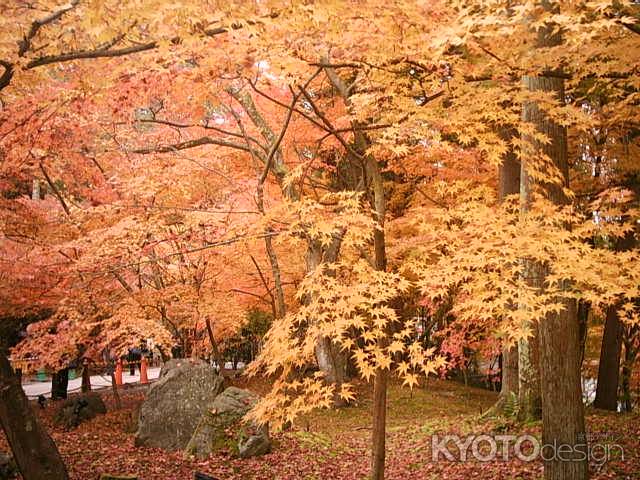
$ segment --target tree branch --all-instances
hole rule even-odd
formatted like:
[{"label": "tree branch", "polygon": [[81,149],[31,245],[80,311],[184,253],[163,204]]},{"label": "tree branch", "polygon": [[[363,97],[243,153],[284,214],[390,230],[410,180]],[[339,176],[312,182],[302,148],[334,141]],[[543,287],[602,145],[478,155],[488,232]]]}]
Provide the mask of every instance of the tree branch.
[{"label": "tree branch", "polygon": [[62,17],[64,14],[73,9],[79,4],[79,0],[72,0],[69,4],[62,6],[59,10],[52,12],[43,18],[34,20],[31,25],[29,31],[18,44],[19,48],[18,53],[18,57],[22,57],[31,49],[31,42],[37,34],[40,29],[44,26],[54,22]]},{"label": "tree branch", "polygon": [[61,63],[81,59],[109,58],[123,56],[141,52],[154,49],[158,47],[156,40],[145,44],[137,45],[114,50],[111,50],[110,47],[92,50],[82,50],[57,54],[58,55],[50,55],[37,58],[27,63],[26,68],[31,69],[55,63]]},{"label": "tree branch", "polygon": [[1,77],[0,75],[0,91],[9,85],[14,74],[14,69],[13,64],[7,61],[0,59],[0,65],[5,69]]},{"label": "tree branch", "polygon": [[204,145],[212,144],[244,151],[250,152],[250,149],[244,145],[219,139],[217,139],[206,136],[200,138],[171,145],[166,145],[140,148],[132,150],[132,153],[140,154],[161,153],[165,153],[189,149]]},{"label": "tree branch", "polygon": [[207,124],[209,123],[197,124],[181,123],[168,120],[158,119],[152,118],[154,119],[146,119],[138,120],[139,123],[146,123],[164,125],[179,129],[186,128],[202,128],[206,130],[211,130],[222,134],[244,139],[245,138],[251,142],[254,143],[267,152],[264,146],[256,139],[250,136],[246,136],[241,133],[230,131],[214,126]]},{"label": "tree branch", "polygon": [[53,182],[45,168],[41,160],[39,163],[39,167],[45,178],[48,184],[53,191],[56,196],[61,204],[67,216],[70,216],[71,214],[70,210],[61,194],[58,189]]}]

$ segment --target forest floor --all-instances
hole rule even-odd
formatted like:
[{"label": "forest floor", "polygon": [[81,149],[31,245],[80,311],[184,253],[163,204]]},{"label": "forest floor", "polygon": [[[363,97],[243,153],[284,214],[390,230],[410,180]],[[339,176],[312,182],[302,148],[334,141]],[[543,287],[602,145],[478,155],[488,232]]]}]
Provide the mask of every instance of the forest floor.
[{"label": "forest floor", "polygon": [[[371,394],[368,385],[361,385],[360,401],[355,405],[339,410],[315,412],[302,418],[291,430],[276,434],[273,452],[263,457],[243,460],[220,454],[203,461],[187,457],[181,452],[167,452],[154,448],[135,447],[133,442],[135,427],[132,413],[144,397],[144,388],[123,391],[123,408],[113,412],[110,392],[101,392],[109,409],[108,413],[83,424],[77,429],[66,432],[52,425],[53,405],[38,412],[52,434],[68,466],[73,480],[95,480],[103,473],[137,476],[138,480],[191,480],[196,471],[208,474],[220,480],[243,479],[339,480],[366,478],[369,467],[369,451]],[[387,479],[413,480],[541,479],[542,465],[539,461],[525,462],[515,459],[504,461],[500,455],[496,461],[482,462],[477,460],[449,461],[441,455],[438,461],[432,460],[432,435],[530,434],[540,438],[540,424],[517,425],[503,419],[481,419],[481,415],[494,403],[497,394],[488,391],[467,387],[450,381],[430,380],[426,387],[409,390],[394,384],[390,386],[387,445]],[[608,413],[587,409],[587,434],[594,443],[620,445],[624,450],[624,460],[618,449],[612,449],[611,458],[599,467],[592,461],[592,478],[598,480],[611,479],[621,480],[640,479],[640,415]],[[247,386],[257,391],[263,390],[266,386],[254,383]],[[6,440],[0,436],[0,449],[6,449]]]}]

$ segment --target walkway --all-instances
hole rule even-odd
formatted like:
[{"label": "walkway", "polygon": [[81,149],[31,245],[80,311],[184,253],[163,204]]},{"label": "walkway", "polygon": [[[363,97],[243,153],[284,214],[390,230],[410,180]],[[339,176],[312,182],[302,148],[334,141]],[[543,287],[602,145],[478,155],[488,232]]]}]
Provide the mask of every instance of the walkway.
[{"label": "walkway", "polygon": [[[33,381],[25,382],[22,386],[24,391],[30,399],[37,398],[40,394],[48,398],[51,396],[51,379],[49,378],[43,382]],[[92,390],[96,390],[111,387],[111,377],[104,375],[91,375],[91,382]],[[130,375],[127,368],[123,373],[123,383],[137,383],[140,379],[139,370],[136,369],[136,375]],[[68,393],[77,392],[81,391],[81,378],[79,377],[69,381],[68,386]],[[159,377],[160,367],[150,367],[148,370],[148,379],[151,381]]]}]

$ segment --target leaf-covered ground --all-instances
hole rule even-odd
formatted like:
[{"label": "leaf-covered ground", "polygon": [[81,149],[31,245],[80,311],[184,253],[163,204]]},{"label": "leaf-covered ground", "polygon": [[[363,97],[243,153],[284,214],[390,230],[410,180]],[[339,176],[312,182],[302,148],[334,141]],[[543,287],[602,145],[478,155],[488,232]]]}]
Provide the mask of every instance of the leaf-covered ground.
[{"label": "leaf-covered ground", "polygon": [[[362,400],[355,406],[335,411],[320,411],[301,419],[291,430],[275,435],[276,443],[273,453],[257,459],[241,460],[220,454],[205,461],[197,461],[178,452],[166,452],[158,449],[134,447],[132,413],[143,397],[143,391],[123,392],[123,410],[112,411],[67,433],[52,425],[51,418],[54,408],[49,407],[41,413],[68,465],[73,480],[97,479],[100,473],[136,474],[140,480],[191,480],[196,470],[220,479],[277,479],[316,480],[359,479],[367,477],[370,401],[366,386],[361,386]],[[446,381],[430,381],[427,387],[410,391],[395,385],[390,388],[387,447],[387,479],[452,479],[541,479],[542,465],[536,462],[526,463],[517,460],[491,462],[431,460],[431,435],[453,433],[529,433],[540,436],[540,424],[517,426],[503,420],[480,420],[480,415],[492,405],[496,394]],[[638,414],[619,415],[588,410],[588,429],[591,436],[622,445],[625,458],[614,458],[598,469],[593,466],[593,479],[640,479],[640,419]],[[102,392],[108,407],[112,407],[110,393]],[[0,448],[7,448],[3,437]],[[253,384],[253,388],[259,391],[262,386]]]}]

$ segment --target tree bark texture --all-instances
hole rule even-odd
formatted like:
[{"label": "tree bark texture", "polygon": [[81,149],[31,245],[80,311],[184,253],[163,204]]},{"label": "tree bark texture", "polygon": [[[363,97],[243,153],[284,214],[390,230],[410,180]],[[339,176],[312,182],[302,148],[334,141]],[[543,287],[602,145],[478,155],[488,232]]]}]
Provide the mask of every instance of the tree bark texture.
[{"label": "tree bark texture", "polygon": [[[588,463],[577,458],[587,452],[580,372],[580,336],[576,301],[559,298],[565,307],[561,312],[548,314],[540,323],[538,329],[541,396],[542,403],[543,445],[569,445],[572,453],[564,455],[565,460],[556,457],[544,463],[545,480],[583,480],[588,478]],[[543,153],[559,171],[564,181],[564,186],[551,183],[542,186],[548,198],[556,204],[567,203],[562,187],[568,185],[568,161],[567,134],[565,128],[549,120],[535,103],[525,105],[523,119],[535,124],[538,130],[546,135],[549,140],[547,144],[533,143],[532,154]],[[561,102],[564,98],[564,87],[562,77],[524,77],[525,88],[532,91],[553,92]],[[552,45],[558,41],[550,25],[545,32],[539,33],[539,46]],[[541,275],[535,275],[544,282],[544,268],[536,265],[535,270],[542,270]],[[549,2],[543,2],[547,7]]]},{"label": "tree bark texture", "polygon": [[[513,394],[518,394],[519,390],[518,345],[505,345],[502,351],[501,388],[499,399],[495,407],[499,411],[501,411],[507,399]],[[500,202],[503,202],[507,196],[520,194],[520,184],[521,166],[520,162],[510,145],[508,150],[499,169],[498,175],[499,179],[498,190],[498,197]],[[505,129],[500,133],[503,140],[509,143],[516,133],[511,129]]]},{"label": "tree bark texture", "polygon": [[607,309],[603,336],[599,363],[596,396],[594,402],[594,407],[617,412],[620,363],[622,344],[623,327],[619,318],[616,304]]},{"label": "tree bark texture", "polygon": [[66,468],[55,444],[34,413],[20,384],[17,380],[5,353],[0,351],[0,421],[14,456],[17,465],[25,480],[65,480],[69,478]]}]

